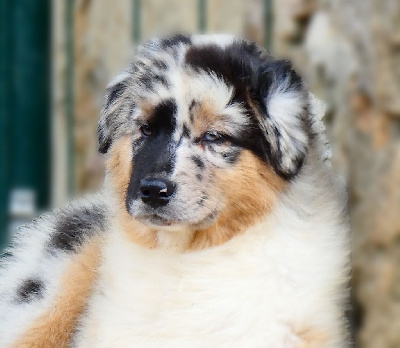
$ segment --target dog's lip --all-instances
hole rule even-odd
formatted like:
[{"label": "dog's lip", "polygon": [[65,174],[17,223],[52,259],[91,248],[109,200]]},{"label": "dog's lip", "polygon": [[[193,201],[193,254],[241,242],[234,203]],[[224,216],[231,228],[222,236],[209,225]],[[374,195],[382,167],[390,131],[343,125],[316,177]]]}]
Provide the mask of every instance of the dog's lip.
[{"label": "dog's lip", "polygon": [[162,214],[153,212],[148,212],[140,214],[135,216],[135,218],[143,223],[152,227],[162,227],[185,226],[191,226],[195,228],[204,228],[215,222],[219,214],[217,211],[211,213],[205,218],[199,221],[189,221],[178,219],[171,218]]}]

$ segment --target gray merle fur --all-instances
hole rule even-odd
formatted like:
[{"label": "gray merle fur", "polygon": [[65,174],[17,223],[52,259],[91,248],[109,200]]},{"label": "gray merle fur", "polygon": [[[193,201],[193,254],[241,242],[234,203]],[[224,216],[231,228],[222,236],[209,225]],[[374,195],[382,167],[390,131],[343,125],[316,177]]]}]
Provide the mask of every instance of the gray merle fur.
[{"label": "gray merle fur", "polygon": [[74,208],[70,210],[63,211],[55,223],[55,230],[51,238],[50,243],[51,249],[56,248],[68,252],[76,251],[77,248],[89,237],[99,232],[105,230],[106,224],[105,207],[101,205],[91,206],[87,207],[83,206],[78,208]]}]

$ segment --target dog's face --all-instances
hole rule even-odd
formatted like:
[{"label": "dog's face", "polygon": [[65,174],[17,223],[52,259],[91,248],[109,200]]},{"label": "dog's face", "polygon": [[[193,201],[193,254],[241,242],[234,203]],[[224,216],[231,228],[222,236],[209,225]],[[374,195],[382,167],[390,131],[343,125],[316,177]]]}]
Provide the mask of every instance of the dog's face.
[{"label": "dog's face", "polygon": [[140,47],[131,67],[110,83],[99,126],[100,151],[108,155],[108,175],[120,202],[132,221],[138,221],[153,231],[184,229],[194,232],[192,243],[195,247],[221,244],[265,215],[271,208],[277,195],[298,174],[306,155],[309,137],[307,130],[308,98],[303,83],[287,62],[275,60],[254,44],[227,36],[178,36],[168,39],[151,41]]}]

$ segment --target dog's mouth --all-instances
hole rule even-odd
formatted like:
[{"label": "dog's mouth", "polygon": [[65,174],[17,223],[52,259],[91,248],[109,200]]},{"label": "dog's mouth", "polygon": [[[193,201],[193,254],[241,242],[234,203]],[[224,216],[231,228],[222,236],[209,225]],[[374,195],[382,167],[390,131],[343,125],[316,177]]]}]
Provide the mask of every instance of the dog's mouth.
[{"label": "dog's mouth", "polygon": [[153,213],[154,214],[143,215],[135,217],[143,223],[151,226],[160,227],[168,227],[176,225],[182,225],[183,223],[182,221],[175,219],[173,219]]},{"label": "dog's mouth", "polygon": [[207,227],[215,222],[219,214],[216,212],[210,214],[206,217],[200,221],[192,222],[184,220],[173,218],[159,214],[155,213],[147,214],[140,215],[135,217],[139,221],[151,227],[161,228],[188,227],[195,229]]}]

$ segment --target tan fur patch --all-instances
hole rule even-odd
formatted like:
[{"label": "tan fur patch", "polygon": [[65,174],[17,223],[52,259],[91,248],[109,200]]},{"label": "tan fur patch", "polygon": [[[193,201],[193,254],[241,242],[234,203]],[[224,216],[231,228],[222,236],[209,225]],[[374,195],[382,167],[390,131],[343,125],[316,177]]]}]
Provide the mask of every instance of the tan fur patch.
[{"label": "tan fur patch", "polygon": [[100,259],[102,239],[99,237],[93,237],[73,259],[66,273],[62,282],[62,288],[50,310],[41,316],[13,346],[16,348],[37,348],[60,347],[67,347],[77,323],[77,322],[85,307],[91,293],[94,282],[97,276],[97,269]]},{"label": "tan fur patch", "polygon": [[195,136],[201,136],[205,132],[212,126],[215,131],[220,131],[214,127],[219,115],[215,112],[215,108],[210,100],[203,100],[202,102],[197,104],[192,108],[191,112],[193,116],[193,121],[192,130]]},{"label": "tan fur patch", "polygon": [[154,103],[151,102],[147,100],[142,100],[140,103],[140,107],[143,120],[144,121],[150,121],[154,113],[155,106]]},{"label": "tan fur patch", "polygon": [[298,347],[299,348],[318,348],[322,347],[327,343],[329,342],[330,336],[327,332],[316,329],[311,328],[307,328],[301,330],[296,333],[298,336],[302,341]]},{"label": "tan fur patch", "polygon": [[226,196],[227,206],[221,213],[216,222],[210,227],[206,229],[196,231],[189,249],[201,249],[222,244],[229,240],[236,235],[242,233],[249,227],[264,217],[272,208],[277,196],[277,193],[283,191],[286,186],[286,182],[276,174],[271,167],[267,166],[247,149],[241,154],[237,164],[234,167],[223,170],[219,169],[216,173],[216,181],[220,183],[221,190]]},{"label": "tan fur patch", "polygon": [[116,140],[110,151],[110,155],[106,163],[106,167],[111,179],[112,188],[116,195],[118,207],[117,208],[114,223],[128,234],[129,238],[134,242],[148,248],[154,248],[157,244],[157,237],[156,232],[150,229],[132,218],[126,210],[125,202],[126,198],[126,193],[128,188],[131,175],[133,158],[132,153],[132,136],[127,136]]}]

